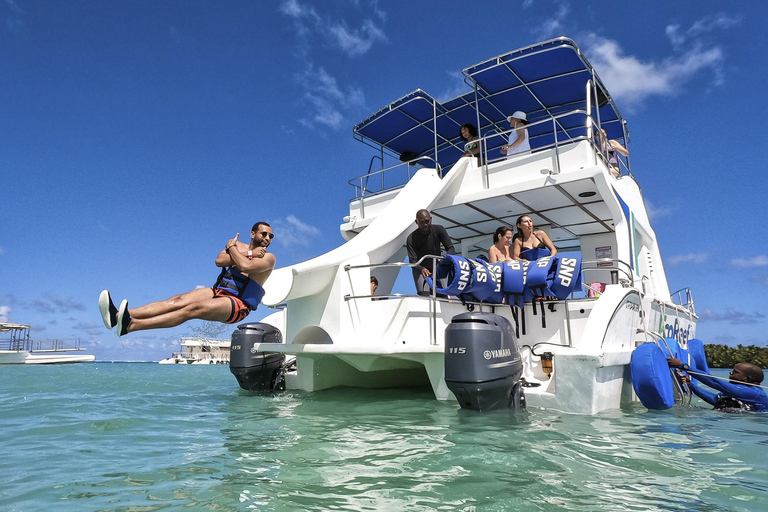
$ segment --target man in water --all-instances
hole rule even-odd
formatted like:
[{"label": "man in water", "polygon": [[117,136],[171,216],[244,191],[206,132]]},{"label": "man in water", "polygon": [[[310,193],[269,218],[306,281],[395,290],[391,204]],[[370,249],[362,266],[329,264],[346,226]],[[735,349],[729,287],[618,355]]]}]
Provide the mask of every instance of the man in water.
[{"label": "man in water", "polygon": [[[741,362],[735,365],[729,376],[730,382],[725,382],[710,375],[696,372],[689,375],[678,374],[689,384],[694,394],[717,409],[730,409],[735,408],[748,411],[768,411],[768,394],[759,386],[765,377],[762,369],[754,364]],[[679,359],[671,357],[667,359],[669,366],[686,371],[690,370],[688,365],[682,363]],[[701,388],[690,377],[720,392],[716,394]]]},{"label": "man in water", "polygon": [[[455,255],[455,250],[451,240],[445,228],[440,225],[432,225],[432,218],[429,210],[423,209],[417,212],[415,222],[419,227],[408,236],[406,245],[410,263],[415,263],[426,255],[441,256],[441,243],[447,254]],[[418,295],[429,296],[431,291],[426,278],[431,276],[432,260],[428,259],[421,264],[413,267],[413,275]]]},{"label": "man in water", "polygon": [[117,326],[118,337],[131,332],[141,330],[173,327],[192,319],[217,321],[230,324],[240,322],[257,307],[264,295],[263,286],[276,264],[275,255],[265,252],[274,237],[268,222],[257,222],[252,228],[250,245],[239,241],[239,233],[227,242],[226,247],[218,254],[215,264],[223,269],[212,288],[200,288],[160,301],[128,310],[128,300],[123,300],[119,308],[115,308],[108,290],[101,291],[99,306],[106,327],[110,329]]}]

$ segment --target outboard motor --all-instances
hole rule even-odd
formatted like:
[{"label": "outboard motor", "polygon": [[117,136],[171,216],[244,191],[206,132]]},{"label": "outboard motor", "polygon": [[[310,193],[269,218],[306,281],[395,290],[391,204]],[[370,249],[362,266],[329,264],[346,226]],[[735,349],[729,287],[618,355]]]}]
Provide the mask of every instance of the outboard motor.
[{"label": "outboard motor", "polygon": [[284,384],[282,377],[283,365],[286,356],[282,353],[258,352],[254,346],[259,343],[282,343],[282,334],[276,327],[265,323],[249,323],[239,325],[232,335],[230,350],[230,371],[236,378],[241,388],[250,391],[263,391],[275,389]]},{"label": "outboard motor", "polygon": [[523,369],[521,357],[513,331],[513,325],[502,316],[486,312],[470,312],[457,315],[453,318],[445,333],[445,379],[447,387],[454,393],[461,407],[481,411],[500,407],[525,408],[525,400],[520,381]]}]

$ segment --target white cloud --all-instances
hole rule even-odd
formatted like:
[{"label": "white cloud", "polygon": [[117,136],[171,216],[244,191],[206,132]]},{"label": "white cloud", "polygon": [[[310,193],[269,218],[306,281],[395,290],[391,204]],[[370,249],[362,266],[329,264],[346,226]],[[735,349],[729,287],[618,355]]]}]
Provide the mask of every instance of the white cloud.
[{"label": "white cloud", "polygon": [[7,306],[0,306],[0,322],[10,322],[10,316],[11,308]]},{"label": "white cloud", "polygon": [[741,23],[742,16],[731,17],[722,12],[717,14],[706,16],[696,21],[686,30],[680,31],[680,24],[671,24],[666,27],[666,34],[675,48],[679,48],[688,40],[692,38],[698,38],[707,33],[717,30],[724,30],[732,28]]},{"label": "white cloud", "polygon": [[743,258],[733,259],[731,263],[735,266],[745,268],[756,268],[768,266],[768,256],[764,255],[760,255],[750,258]]},{"label": "white cloud", "polygon": [[285,14],[295,19],[309,19],[319,23],[320,18],[316,11],[311,7],[301,4],[296,0],[285,0],[280,6],[280,11]]},{"label": "white cloud", "polygon": [[469,91],[470,89],[464,81],[464,77],[463,73],[456,71],[448,71],[450,85],[444,93],[435,98],[441,103],[454,98]]},{"label": "white cloud", "polygon": [[713,85],[720,85],[722,81],[722,66],[724,59],[723,51],[718,47],[705,48],[697,44],[686,51],[658,61],[644,60],[632,55],[627,55],[616,41],[603,38],[595,34],[588,34],[584,52],[590,56],[590,61],[613,97],[627,104],[630,110],[636,107],[650,96],[673,96],[681,91],[682,85],[702,70],[711,70],[714,74]]},{"label": "white cloud", "polygon": [[72,329],[83,332],[91,336],[97,336],[104,333],[104,328],[103,324],[99,323],[87,322],[79,322],[71,327],[74,328]]},{"label": "white cloud", "polygon": [[689,253],[685,254],[669,257],[667,260],[671,266],[675,266],[683,263],[687,263],[702,264],[706,262],[708,258],[708,253]]},{"label": "white cloud", "polygon": [[664,205],[658,207],[646,198],[645,205],[646,203],[646,209],[649,219],[653,221],[670,215],[673,213],[673,209],[671,207]]},{"label": "white cloud", "polygon": [[343,90],[335,78],[328,74],[325,69],[321,67],[316,70],[311,63],[302,74],[298,76],[298,80],[305,90],[303,99],[309,106],[308,115],[298,121],[307,128],[313,128],[318,124],[334,130],[338,130],[347,124],[345,114],[355,112],[366,104],[363,91],[359,88],[349,87]]},{"label": "white cloud", "polygon": [[375,41],[387,42],[387,38],[383,31],[374,25],[371,20],[365,20],[361,28],[356,30],[350,30],[343,22],[332,26],[328,28],[330,33],[344,52],[351,57],[356,57],[367,53]]},{"label": "white cloud", "polygon": [[756,312],[751,314],[736,311],[732,309],[726,309],[724,313],[716,313],[709,309],[705,309],[699,313],[700,321],[722,321],[727,322],[733,325],[754,324],[762,321],[765,317],[765,315]]},{"label": "white cloud", "polygon": [[285,218],[272,221],[273,229],[276,235],[275,239],[283,247],[293,247],[291,246],[309,247],[320,234],[320,230],[314,226],[299,219],[293,215],[290,215]]},{"label": "white cloud", "polygon": [[13,0],[6,0],[6,3],[12,11],[19,14],[23,14],[24,12],[17,3]]},{"label": "white cloud", "polygon": [[[312,7],[302,4],[297,0],[286,0],[280,4],[279,11],[293,19],[299,41],[300,52],[303,56],[309,53],[310,49],[307,39],[314,33],[328,40],[333,45],[339,48],[350,57],[357,57],[368,52],[375,42],[387,42],[388,40],[383,30],[370,19],[365,19],[359,28],[350,28],[348,23],[344,20],[334,20],[322,16]],[[387,18],[386,12],[379,8],[378,2],[371,2],[370,11],[366,5],[367,12],[371,12],[383,23]],[[359,10],[361,5],[355,5]]]},{"label": "white cloud", "polygon": [[[567,31],[565,26],[570,8],[569,2],[555,0],[557,8],[552,18],[548,18],[540,25],[531,29],[531,32],[537,40],[549,39],[554,37],[563,35]],[[528,8],[533,1],[523,4],[523,8]]]}]

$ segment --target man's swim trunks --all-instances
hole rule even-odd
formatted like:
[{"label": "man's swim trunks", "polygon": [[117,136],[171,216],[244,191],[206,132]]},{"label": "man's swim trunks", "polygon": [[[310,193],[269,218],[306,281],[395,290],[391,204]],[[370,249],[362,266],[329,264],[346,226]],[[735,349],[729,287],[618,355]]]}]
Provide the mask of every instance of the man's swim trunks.
[{"label": "man's swim trunks", "polygon": [[214,297],[226,297],[230,299],[231,305],[231,313],[228,319],[223,323],[230,324],[240,322],[250,313],[251,309],[239,298],[230,294],[228,291],[221,289],[214,289]]}]

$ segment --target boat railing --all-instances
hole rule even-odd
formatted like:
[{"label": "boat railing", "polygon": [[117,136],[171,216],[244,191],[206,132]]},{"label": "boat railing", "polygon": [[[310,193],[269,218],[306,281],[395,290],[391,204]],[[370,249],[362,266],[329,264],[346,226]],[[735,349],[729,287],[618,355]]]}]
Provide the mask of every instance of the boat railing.
[{"label": "boat railing", "polygon": [[[582,280],[586,282],[584,277],[587,273],[600,272],[609,272],[611,279],[610,284],[621,284],[625,287],[632,285],[634,281],[630,265],[626,262],[620,259],[602,258],[596,259],[582,260]],[[595,265],[588,267],[584,265]]]},{"label": "boat railing", "polygon": [[[531,123],[526,126],[528,130],[540,125],[551,124],[552,142],[515,154],[508,158],[516,158],[554,149],[554,157],[552,175],[561,173],[560,155],[562,147],[584,140],[588,141],[594,151],[596,164],[598,159],[602,160],[607,168],[617,165],[619,175],[631,175],[627,157],[615,153],[617,162],[611,165],[607,147],[607,142],[599,129],[600,121],[592,117],[588,110],[576,109],[548,117]],[[442,167],[432,156],[422,156],[375,171],[371,170],[375,160],[384,161],[381,156],[375,155],[371,160],[367,174],[350,179],[348,183],[355,189],[355,195],[352,201],[360,201],[363,215],[365,198],[402,188],[411,178],[417,169],[424,166],[423,161],[432,162],[442,178]],[[489,148],[489,141],[499,137],[505,140],[514,129],[503,130],[496,127],[477,140],[480,147],[479,157],[481,162],[484,186],[489,187],[488,176],[489,166],[507,160],[508,155],[491,156],[491,152],[498,152],[498,147]],[[583,116],[585,122],[566,128],[560,120],[575,115]]]},{"label": "boat railing", "polygon": [[86,349],[79,346],[81,342],[79,338],[63,339],[41,339],[19,338],[11,338],[13,339],[0,340],[0,350],[23,351],[40,353],[47,352],[62,352],[83,351]]},{"label": "boat railing", "polygon": [[[411,179],[412,175],[420,168],[425,166],[422,161],[432,162],[439,174],[442,178],[442,168],[438,162],[433,158],[428,156],[419,157],[384,168],[375,171],[371,171],[371,167],[375,159],[382,159],[378,156],[374,156],[370,163],[368,173],[351,179],[347,182],[355,189],[355,196],[353,200],[362,200],[366,197],[376,195],[400,188]],[[392,175],[398,171],[405,171],[406,178],[403,182],[392,179]],[[386,181],[395,181],[394,185]]]},{"label": "boat railing", "polygon": [[[554,149],[554,158],[552,174],[559,174],[561,169],[560,160],[560,147],[569,144],[583,140],[587,140],[593,148],[597,157],[601,159],[609,170],[614,164],[610,164],[610,157],[607,150],[607,142],[599,129],[599,121],[591,117],[587,110],[577,109],[571,111],[546,118],[526,125],[526,129],[540,125],[552,123],[553,142],[511,155],[502,155],[490,158],[488,141],[497,137],[507,138],[515,129],[502,130],[495,128],[479,140],[482,154],[481,159],[483,163],[484,182],[488,187],[488,166],[512,158],[538,153],[550,149]],[[558,120],[575,115],[583,115],[585,119],[584,124],[566,128]],[[623,155],[616,155],[619,175],[630,174],[628,166]],[[571,135],[569,131],[584,129],[584,134]],[[596,129],[597,139],[589,133],[592,126]],[[565,135],[561,141],[559,137],[560,133]],[[491,151],[497,151],[497,147]]]},{"label": "boat railing", "polygon": [[[344,296],[344,301],[363,299],[374,300],[413,298],[430,301],[430,345],[437,345],[437,302],[455,303],[456,299],[438,295],[434,285],[429,296],[399,293],[381,294],[370,294],[356,295],[348,294]],[[600,258],[599,259],[582,261],[582,282],[586,271],[610,271],[612,284],[621,284],[626,287],[633,283],[630,267],[627,263],[620,259]],[[354,269],[373,268],[413,268],[428,260],[432,260],[432,276],[436,275],[437,262],[443,257],[439,256],[426,255],[414,263],[406,262],[397,262],[357,265],[345,265],[343,269],[347,272]],[[508,305],[465,300],[461,304],[469,305],[473,308],[477,307],[481,312],[485,307],[494,312],[496,307],[506,307]],[[572,344],[570,318],[568,311],[569,299],[547,301],[549,302],[565,304],[568,347]],[[602,267],[584,268],[584,264],[604,265]],[[595,297],[591,297],[585,300],[594,300],[599,294]],[[583,300],[585,299],[576,299],[572,296],[570,300]],[[585,286],[597,292],[593,287]],[[626,279],[620,277],[621,273]]]},{"label": "boat railing", "polygon": [[[427,297],[418,295],[396,293],[376,295],[372,294],[358,295],[345,295],[343,300],[347,301],[361,299],[375,300],[392,299],[417,298],[423,300],[428,300],[430,304],[430,335],[429,337],[430,345],[437,345],[437,302],[452,302],[446,297],[438,297],[436,290],[437,286],[433,286],[431,294]],[[348,272],[353,269],[372,268],[413,268],[428,260],[432,261],[432,276],[436,276],[437,262],[443,257],[431,255],[426,255],[414,263],[406,262],[396,262],[375,264],[355,265],[345,265],[344,270]],[[484,306],[493,306],[487,303],[473,302],[467,302],[467,304],[477,305],[481,308]]]},{"label": "boat railing", "polygon": [[681,306],[687,309],[690,313],[695,315],[695,308],[694,301],[692,295],[692,291],[686,287],[674,292],[670,296],[670,301],[674,304]]},{"label": "boat railing", "polygon": [[[548,117],[538,121],[532,122],[525,126],[525,130],[530,130],[530,128],[546,124],[552,124],[553,134],[553,142],[539,146],[535,148],[517,153],[509,158],[536,153],[550,149],[555,149],[555,161],[553,174],[559,174],[560,170],[559,159],[559,146],[587,139],[587,133],[576,135],[572,135],[567,131],[572,130],[581,130],[588,124],[585,122],[584,126],[576,126],[565,129],[558,121],[561,119],[575,115],[584,115],[586,120],[590,117],[585,110],[577,109],[568,112]],[[489,164],[507,160],[508,155],[501,155],[497,157],[490,158],[488,146],[488,141],[494,138],[499,137],[506,139],[515,129],[502,130],[498,129],[494,129],[489,133],[479,139],[481,144],[482,152],[482,160],[486,171]],[[566,135],[561,142],[558,137],[559,132]],[[499,150],[495,146],[492,151]]]}]

